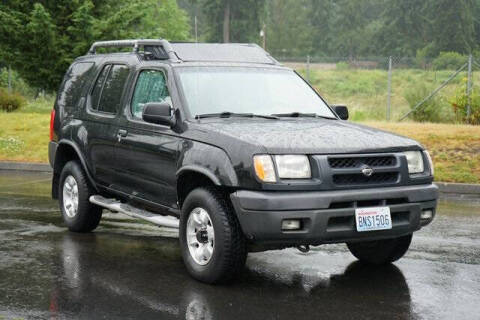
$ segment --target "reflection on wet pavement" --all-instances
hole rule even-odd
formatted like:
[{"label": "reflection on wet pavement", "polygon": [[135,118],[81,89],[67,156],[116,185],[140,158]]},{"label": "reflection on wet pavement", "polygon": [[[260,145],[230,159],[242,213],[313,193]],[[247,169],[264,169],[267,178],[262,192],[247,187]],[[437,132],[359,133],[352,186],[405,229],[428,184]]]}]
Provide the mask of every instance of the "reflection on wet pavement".
[{"label": "reflection on wet pavement", "polygon": [[92,234],[70,234],[63,225],[56,203],[49,198],[49,176],[45,174],[20,174],[0,171],[0,318],[43,318],[174,319],[344,319],[348,318],[361,319],[379,318],[388,319],[477,319],[480,312],[480,201],[442,201],[436,220],[428,227],[415,234],[412,246],[404,259],[387,267],[368,267],[356,262],[344,245],[328,245],[315,248],[306,254],[293,249],[250,254],[245,271],[239,280],[229,286],[210,286],[193,281],[183,268],[175,230],[163,229],[133,220],[117,214],[105,213],[99,228]]}]

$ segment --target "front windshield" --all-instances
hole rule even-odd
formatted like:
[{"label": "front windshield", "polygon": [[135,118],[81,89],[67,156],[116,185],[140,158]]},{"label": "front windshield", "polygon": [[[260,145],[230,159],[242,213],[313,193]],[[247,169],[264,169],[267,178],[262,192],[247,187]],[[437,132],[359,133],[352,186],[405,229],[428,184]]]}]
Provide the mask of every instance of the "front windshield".
[{"label": "front windshield", "polygon": [[230,67],[182,67],[177,69],[185,98],[189,109],[192,116],[206,114],[226,112],[237,113],[250,113],[262,115],[280,114],[297,112],[302,113],[313,113],[323,117],[335,118],[335,116],[322,99],[296,74],[292,70],[264,68]]}]

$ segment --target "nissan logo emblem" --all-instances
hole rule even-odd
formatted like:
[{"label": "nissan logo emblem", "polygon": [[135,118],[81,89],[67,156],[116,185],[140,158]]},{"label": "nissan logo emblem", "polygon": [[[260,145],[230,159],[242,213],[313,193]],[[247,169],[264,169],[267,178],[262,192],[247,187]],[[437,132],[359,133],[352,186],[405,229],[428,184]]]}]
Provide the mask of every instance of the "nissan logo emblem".
[{"label": "nissan logo emblem", "polygon": [[373,172],[374,172],[372,168],[368,167],[364,167],[361,171],[364,176],[368,177],[372,176]]}]

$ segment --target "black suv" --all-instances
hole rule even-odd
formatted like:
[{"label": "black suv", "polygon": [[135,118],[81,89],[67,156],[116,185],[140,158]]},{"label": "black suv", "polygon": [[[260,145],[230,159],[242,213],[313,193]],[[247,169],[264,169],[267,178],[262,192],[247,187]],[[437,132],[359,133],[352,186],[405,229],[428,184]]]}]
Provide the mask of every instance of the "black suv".
[{"label": "black suv", "polygon": [[[293,247],[308,252],[309,246],[329,243],[346,243],[353,255],[365,263],[381,264],[393,262],[403,256],[409,247],[414,232],[434,219],[438,190],[433,182],[433,168],[429,155],[420,144],[410,139],[348,122],[348,109],[344,106],[330,106],[295,72],[283,66],[257,45],[241,44],[170,43],[164,40],[120,40],[94,43],[87,55],[77,58],[68,70],[60,87],[51,118],[49,157],[53,169],[52,196],[59,201],[64,221],[72,232],[90,232],[98,226],[104,208],[146,220],[158,225],[178,228],[183,259],[190,274],[197,279],[209,283],[223,282],[233,278],[243,268],[248,252]],[[98,50],[110,52],[99,54]]]}]

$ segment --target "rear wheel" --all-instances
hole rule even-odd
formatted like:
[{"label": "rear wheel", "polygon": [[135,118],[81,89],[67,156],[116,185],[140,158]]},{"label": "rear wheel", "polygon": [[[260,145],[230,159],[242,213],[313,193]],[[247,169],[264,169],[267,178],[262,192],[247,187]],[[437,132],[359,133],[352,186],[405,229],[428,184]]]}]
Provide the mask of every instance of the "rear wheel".
[{"label": "rear wheel", "polygon": [[240,273],[244,266],[247,254],[245,239],[237,219],[230,204],[222,193],[212,188],[199,188],[192,191],[186,198],[182,208],[182,213],[180,221],[180,243],[184,262],[189,273],[197,280],[208,283],[223,283],[231,280]]},{"label": "rear wheel", "polygon": [[347,247],[354,256],[362,262],[370,264],[385,264],[393,262],[401,258],[407,251],[410,245],[412,238],[412,234],[401,237],[390,239],[371,241],[347,243]]},{"label": "rear wheel", "polygon": [[69,161],[63,168],[60,176],[59,193],[59,202],[64,222],[70,231],[79,232],[89,232],[95,229],[98,225],[100,221],[102,213],[102,208],[98,206],[94,205],[89,202],[89,197],[94,194],[94,190],[90,185],[82,168],[77,161]]}]

